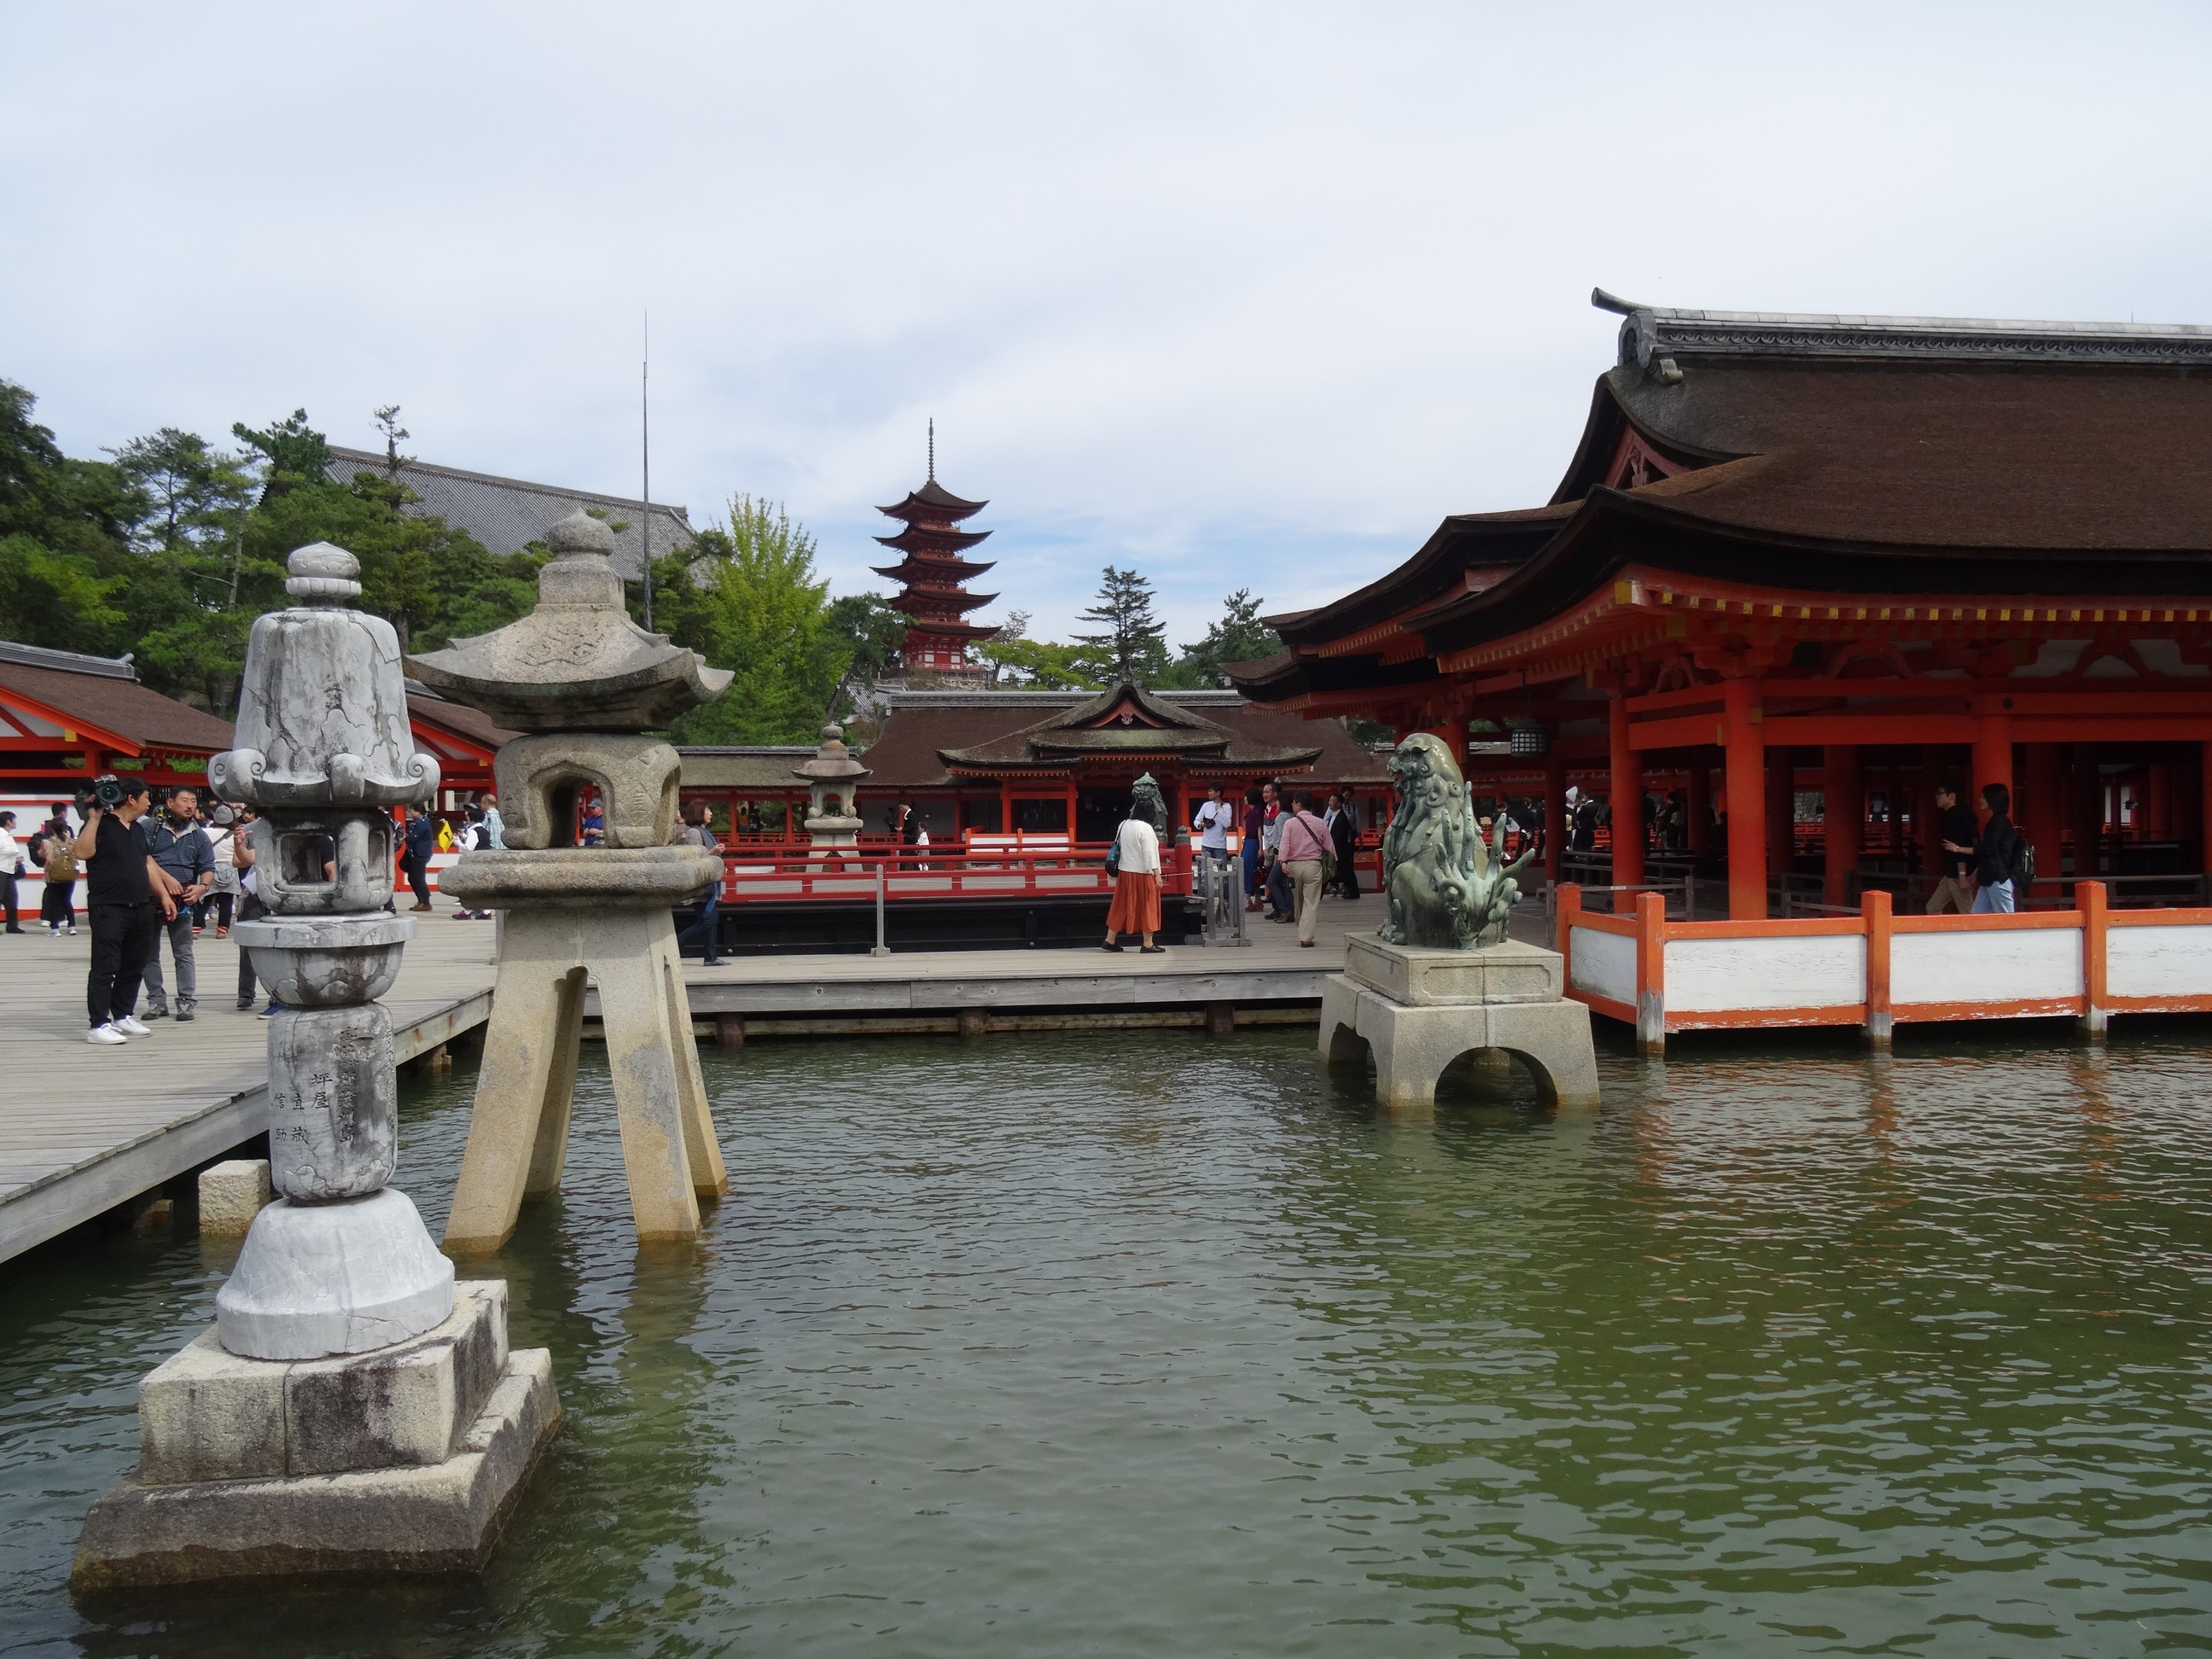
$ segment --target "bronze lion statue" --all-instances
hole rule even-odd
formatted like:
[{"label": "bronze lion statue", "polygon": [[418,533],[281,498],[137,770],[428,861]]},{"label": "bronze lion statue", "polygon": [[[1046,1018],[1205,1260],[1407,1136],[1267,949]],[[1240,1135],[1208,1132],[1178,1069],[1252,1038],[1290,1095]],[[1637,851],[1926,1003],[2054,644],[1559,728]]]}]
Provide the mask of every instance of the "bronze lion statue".
[{"label": "bronze lion statue", "polygon": [[1469,949],[1503,939],[1507,920],[1521,893],[1515,874],[1529,862],[1531,853],[1507,866],[1504,861],[1502,813],[1494,823],[1492,842],[1485,843],[1473,806],[1471,791],[1448,744],[1429,732],[1416,732],[1402,741],[1389,763],[1395,789],[1396,810],[1383,842],[1385,919],[1378,936],[1387,942],[1420,948]]}]

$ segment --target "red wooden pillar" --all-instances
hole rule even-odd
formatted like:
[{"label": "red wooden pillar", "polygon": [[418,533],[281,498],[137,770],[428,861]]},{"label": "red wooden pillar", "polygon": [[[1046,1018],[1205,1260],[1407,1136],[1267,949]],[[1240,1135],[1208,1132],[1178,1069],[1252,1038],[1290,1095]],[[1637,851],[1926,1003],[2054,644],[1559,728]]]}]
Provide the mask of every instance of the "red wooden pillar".
[{"label": "red wooden pillar", "polygon": [[1863,814],[1863,781],[1858,750],[1856,745],[1834,744],[1823,749],[1824,903],[1839,908],[1847,904],[1850,878],[1859,862]]},{"label": "red wooden pillar", "polygon": [[[2055,882],[2063,870],[2063,805],[2060,788],[2060,757],[2057,744],[2031,742],[2025,746],[2025,775],[2023,795],[2018,808],[2018,822],[2034,850],[2039,878]],[[2015,894],[2015,905],[2025,909],[2028,893]]]},{"label": "red wooden pillar", "polygon": [[1626,695],[1615,691],[1610,700],[1611,768],[1609,793],[1612,818],[1613,884],[1621,886],[1640,886],[1644,881],[1644,838],[1641,759],[1631,746]]},{"label": "red wooden pillar", "polygon": [[2071,873],[2076,880],[2098,878],[2101,872],[2100,854],[2103,832],[2103,784],[2094,744],[2074,744],[2071,757],[2069,812],[2074,856]]},{"label": "red wooden pillar", "polygon": [[1547,758],[1543,783],[1545,837],[1543,859],[1547,884],[1557,884],[1559,877],[1562,854],[1568,839],[1567,810],[1565,802],[1566,775],[1565,760],[1554,753]]},{"label": "red wooden pillar", "polygon": [[1770,871],[1787,874],[1793,866],[1795,853],[1795,776],[1794,751],[1785,746],[1766,750],[1766,796],[1765,811]]},{"label": "red wooden pillar", "polygon": [[1694,750],[1688,772],[1686,791],[1687,830],[1686,850],[1692,858],[1702,859],[1710,852],[1712,826],[1711,799],[1711,769],[1703,750]]},{"label": "red wooden pillar", "polygon": [[2172,797],[2172,769],[2169,762],[2152,762],[2148,768],[2148,835],[2154,842],[2172,839],[2173,830]]},{"label": "red wooden pillar", "polygon": [[[1972,798],[1970,804],[1978,815],[1985,816],[1981,791],[1990,783],[2002,784],[2009,793],[2013,787],[2011,720],[2008,714],[2001,712],[1983,714],[1979,718],[1972,754],[1972,775],[1969,789]],[[2018,822],[2016,807],[2013,817]]]},{"label": "red wooden pillar", "polygon": [[1731,679],[1724,686],[1725,785],[1730,920],[1765,920],[1767,878],[1764,746],[1759,722],[1758,685],[1751,680]]},{"label": "red wooden pillar", "polygon": [[1866,1036],[1871,1046],[1886,1048],[1892,1045],[1893,1022],[1891,998],[1891,968],[1893,915],[1892,895],[1881,888],[1869,888],[1862,895],[1861,907],[1866,929]]},{"label": "red wooden pillar", "polygon": [[1066,828],[1069,843],[1072,847],[1075,843],[1077,830],[1077,788],[1074,781],[1071,776],[1066,789]]},{"label": "red wooden pillar", "polygon": [[[2200,744],[2200,790],[2198,860],[2200,871],[2212,872],[2212,741]],[[2208,897],[2212,897],[2212,889],[2208,889]]]}]

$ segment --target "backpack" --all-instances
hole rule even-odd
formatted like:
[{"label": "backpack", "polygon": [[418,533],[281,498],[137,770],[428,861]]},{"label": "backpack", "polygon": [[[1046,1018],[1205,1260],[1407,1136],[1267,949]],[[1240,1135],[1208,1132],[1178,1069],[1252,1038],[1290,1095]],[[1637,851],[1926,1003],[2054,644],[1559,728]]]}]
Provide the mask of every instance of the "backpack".
[{"label": "backpack", "polygon": [[2014,830],[2008,866],[2008,875],[2017,896],[2023,896],[2036,879],[2036,860],[2033,843]]},{"label": "backpack", "polygon": [[55,835],[44,838],[46,856],[44,866],[44,878],[49,883],[74,882],[78,877],[77,863],[72,842]]}]

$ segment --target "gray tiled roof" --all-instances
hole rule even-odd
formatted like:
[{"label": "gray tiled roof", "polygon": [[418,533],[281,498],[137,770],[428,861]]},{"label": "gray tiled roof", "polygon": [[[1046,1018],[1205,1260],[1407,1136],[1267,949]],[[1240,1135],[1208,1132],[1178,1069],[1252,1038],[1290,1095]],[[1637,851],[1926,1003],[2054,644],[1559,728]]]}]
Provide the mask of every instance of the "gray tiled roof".
[{"label": "gray tiled roof", "polygon": [[[641,569],[644,505],[641,501],[408,460],[403,463],[398,479],[422,501],[415,510],[468,532],[495,555],[520,551],[530,542],[541,540],[552,525],[581,508],[598,510],[610,524],[626,523],[629,527],[617,532],[612,562],[627,580],[636,580]],[[657,503],[653,506],[653,547],[657,558],[689,545],[696,537],[685,507]],[[386,470],[386,455],[331,446],[329,475],[336,483],[348,483],[360,471]]]}]

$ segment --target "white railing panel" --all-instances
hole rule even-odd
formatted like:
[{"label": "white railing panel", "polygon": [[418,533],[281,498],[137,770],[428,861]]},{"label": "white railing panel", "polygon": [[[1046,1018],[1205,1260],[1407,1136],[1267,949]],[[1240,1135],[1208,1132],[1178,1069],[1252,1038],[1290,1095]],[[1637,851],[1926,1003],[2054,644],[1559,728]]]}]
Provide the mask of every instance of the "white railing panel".
[{"label": "white railing panel", "polygon": [[2077,925],[2045,927],[1898,933],[1892,939],[1891,998],[1893,1007],[1923,1003],[1997,1003],[2045,1000],[2083,995],[2082,932]]},{"label": "white railing panel", "polygon": [[2111,927],[2106,933],[2106,990],[2110,995],[2130,997],[2176,997],[2212,995],[2212,926],[2200,924]]},{"label": "white railing panel", "polygon": [[1571,929],[1571,969],[1573,988],[1633,1006],[1636,1002],[1636,940],[1632,937],[1579,927]]},{"label": "white railing panel", "polygon": [[1663,993],[1667,1010],[1686,1013],[1765,1009],[1814,1008],[1856,1006],[1864,1001],[1866,939],[1861,934],[1668,939],[1665,945]]}]

